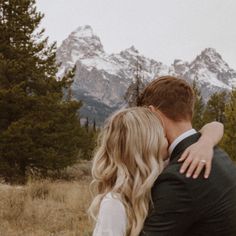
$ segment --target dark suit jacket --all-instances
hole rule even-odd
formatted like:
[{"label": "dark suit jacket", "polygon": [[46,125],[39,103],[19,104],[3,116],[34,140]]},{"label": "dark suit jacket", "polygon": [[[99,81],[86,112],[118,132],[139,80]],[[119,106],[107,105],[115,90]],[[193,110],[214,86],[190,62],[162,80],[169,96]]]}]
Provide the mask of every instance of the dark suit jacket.
[{"label": "dark suit jacket", "polygon": [[191,178],[186,178],[184,174],[180,174],[179,170],[182,163],[176,162],[186,148],[197,141],[200,137],[200,132],[188,137],[179,143],[174,150],[171,156],[169,165],[157,179],[152,189],[153,207],[150,207],[150,211],[140,235],[143,236],[236,236],[236,167],[224,151],[216,147],[214,150],[214,156],[212,164],[212,170],[208,179],[204,179],[202,172],[200,177],[195,180]]}]

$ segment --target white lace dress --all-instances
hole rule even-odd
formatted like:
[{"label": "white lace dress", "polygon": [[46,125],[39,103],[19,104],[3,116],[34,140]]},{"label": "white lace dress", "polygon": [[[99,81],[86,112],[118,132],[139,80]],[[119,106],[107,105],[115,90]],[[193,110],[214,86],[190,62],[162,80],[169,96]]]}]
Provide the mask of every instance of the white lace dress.
[{"label": "white lace dress", "polygon": [[101,203],[99,211],[98,218],[93,234],[93,236],[125,236],[127,221],[125,209],[123,203],[117,198],[116,198],[114,194],[108,193],[103,199]]}]

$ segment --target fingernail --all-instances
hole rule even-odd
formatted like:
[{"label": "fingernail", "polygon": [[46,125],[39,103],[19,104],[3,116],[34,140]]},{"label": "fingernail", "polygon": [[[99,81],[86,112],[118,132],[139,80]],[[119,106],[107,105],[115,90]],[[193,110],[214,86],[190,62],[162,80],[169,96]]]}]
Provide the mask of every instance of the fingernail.
[{"label": "fingernail", "polygon": [[196,179],[197,177],[197,175],[194,175],[193,178]]},{"label": "fingernail", "polygon": [[209,176],[205,175],[204,177],[207,179]]},{"label": "fingernail", "polygon": [[188,179],[190,176],[190,174],[188,172],[186,176]]},{"label": "fingernail", "polygon": [[184,173],[184,170],[182,169],[181,168],[180,173]]}]

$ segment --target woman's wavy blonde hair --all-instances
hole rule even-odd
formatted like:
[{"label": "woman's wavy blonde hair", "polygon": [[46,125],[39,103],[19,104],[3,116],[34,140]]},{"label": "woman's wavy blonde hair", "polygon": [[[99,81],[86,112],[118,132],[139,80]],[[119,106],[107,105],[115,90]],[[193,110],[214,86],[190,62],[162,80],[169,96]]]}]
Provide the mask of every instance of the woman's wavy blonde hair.
[{"label": "woman's wavy blonde hair", "polygon": [[164,143],[164,134],[162,126],[158,119],[148,108],[136,107],[122,110],[116,113],[108,119],[98,141],[98,147],[93,160],[92,172],[93,180],[90,186],[95,187],[96,194],[89,208],[89,213],[92,218],[96,220],[101,202],[104,196],[109,192],[117,194],[125,207],[128,221],[126,235],[137,236],[140,232],[142,228],[149,209],[149,205],[151,201],[151,188],[160,173],[163,169],[163,158],[161,155],[161,149]]}]

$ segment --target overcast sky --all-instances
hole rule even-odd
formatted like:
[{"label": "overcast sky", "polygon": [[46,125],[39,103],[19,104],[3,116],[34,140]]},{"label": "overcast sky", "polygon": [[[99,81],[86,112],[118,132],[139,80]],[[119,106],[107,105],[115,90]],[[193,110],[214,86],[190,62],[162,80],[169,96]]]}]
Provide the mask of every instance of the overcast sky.
[{"label": "overcast sky", "polygon": [[50,36],[50,41],[57,41],[59,46],[62,41],[74,30],[79,26],[89,24],[100,38],[105,49],[109,53],[115,53],[125,49],[133,45],[144,55],[162,62],[169,65],[176,59],[181,59],[190,61],[206,47],[213,47],[221,54],[223,58],[232,68],[236,69],[236,0],[36,0],[38,7],[45,15],[42,25],[46,30],[46,35]]}]

